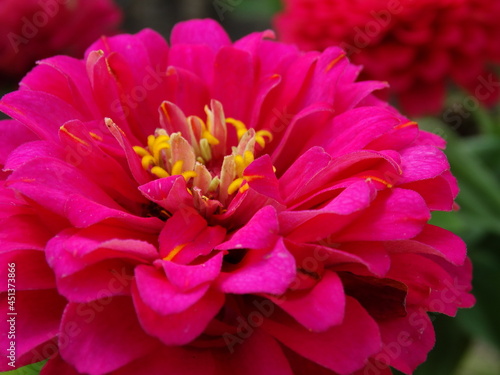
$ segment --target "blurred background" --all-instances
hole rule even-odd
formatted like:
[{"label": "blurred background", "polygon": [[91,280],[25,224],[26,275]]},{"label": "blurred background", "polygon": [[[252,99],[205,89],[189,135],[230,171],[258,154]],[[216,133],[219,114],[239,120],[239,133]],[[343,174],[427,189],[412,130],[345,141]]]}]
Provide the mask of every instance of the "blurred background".
[{"label": "blurred background", "polygon": [[[500,162],[500,104],[486,109],[470,94],[455,88],[448,93],[444,107],[440,113],[416,119],[423,128],[444,137],[448,143],[447,152],[453,173],[458,179],[461,191],[457,200],[460,211],[433,213],[433,223],[453,231],[466,241],[474,267],[474,293],[478,301],[474,308],[460,311],[455,319],[440,315],[432,315],[437,333],[437,343],[435,349],[430,353],[429,360],[416,371],[415,375],[500,375]],[[281,0],[115,0],[124,13],[121,31],[133,33],[147,27],[154,29],[168,38],[172,26],[181,20],[210,17],[220,22],[234,40],[246,34],[271,28],[273,15],[282,9]],[[16,89],[16,84],[5,79],[0,84],[3,93]],[[28,368],[5,374],[33,374]]]}]

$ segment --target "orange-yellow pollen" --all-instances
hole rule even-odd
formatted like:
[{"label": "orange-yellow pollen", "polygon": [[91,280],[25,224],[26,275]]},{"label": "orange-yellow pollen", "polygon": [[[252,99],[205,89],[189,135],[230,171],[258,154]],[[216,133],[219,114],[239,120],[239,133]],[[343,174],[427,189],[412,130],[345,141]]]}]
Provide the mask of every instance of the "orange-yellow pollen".
[{"label": "orange-yellow pollen", "polygon": [[341,54],[330,62],[328,66],[326,67],[325,71],[327,72],[331,70],[337,63],[345,57],[347,56],[345,55],[347,54],[343,53]]},{"label": "orange-yellow pollen", "polygon": [[392,188],[393,186],[392,184],[385,180],[378,177],[373,176],[369,175],[371,176],[363,176],[361,177],[367,180],[365,181],[375,181],[383,184],[388,188]]},{"label": "orange-yellow pollen", "polygon": [[393,128],[397,129],[400,129],[411,126],[415,126],[419,125],[416,123],[418,122],[411,121],[401,124],[398,125]]},{"label": "orange-yellow pollen", "polygon": [[163,258],[163,260],[168,261],[172,261],[175,256],[188,244],[177,245],[173,250],[171,250],[167,256]]}]

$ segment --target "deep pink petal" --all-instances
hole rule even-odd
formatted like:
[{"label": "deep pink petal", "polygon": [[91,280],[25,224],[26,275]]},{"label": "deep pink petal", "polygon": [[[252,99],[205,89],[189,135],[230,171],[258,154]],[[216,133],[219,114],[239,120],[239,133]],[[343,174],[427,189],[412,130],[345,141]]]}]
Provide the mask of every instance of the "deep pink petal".
[{"label": "deep pink petal", "polygon": [[216,51],[224,46],[228,46],[232,43],[224,30],[216,21],[209,19],[203,20],[192,20],[188,22],[180,22],[174,27],[171,33],[171,38],[170,38],[172,46],[179,44],[190,44],[207,45]]},{"label": "deep pink petal", "polygon": [[287,250],[281,237],[271,249],[259,250],[249,250],[242,261],[238,264],[238,268],[231,272],[222,272],[218,280],[220,289],[226,293],[244,294],[253,293],[261,293],[280,294],[284,293],[294,278],[296,273],[296,267],[294,258]]},{"label": "deep pink petal", "polygon": [[410,310],[408,316],[404,318],[383,321],[379,322],[379,325],[383,343],[383,348],[381,352],[373,357],[383,363],[387,363],[406,374],[411,374],[419,364],[425,361],[428,353],[434,345],[435,341],[434,329],[431,321],[426,313],[415,309],[416,310]]},{"label": "deep pink petal", "polygon": [[184,178],[181,176],[170,176],[170,177],[154,180],[139,187],[139,189],[144,196],[172,213],[176,211],[180,208],[193,207],[193,197],[187,192]]},{"label": "deep pink petal", "polygon": [[0,129],[2,136],[0,139],[0,168],[6,163],[7,158],[12,151],[23,143],[33,141],[37,139],[34,133],[22,124],[14,120],[2,120],[0,123]]},{"label": "deep pink petal", "polygon": [[294,374],[280,346],[273,337],[260,329],[256,329],[249,338],[246,339],[241,345],[237,347],[235,351],[229,355],[229,359],[232,373],[237,373],[243,375],[268,374],[279,375],[292,375]]},{"label": "deep pink petal", "polygon": [[[55,280],[53,272],[50,268],[45,260],[45,256],[42,251],[30,250],[20,250],[0,253],[0,262],[7,266],[0,270],[0,275],[3,279],[8,280],[9,268],[7,265],[14,263],[16,268],[23,271],[16,274],[15,281],[16,290],[34,290],[55,288]],[[8,283],[6,283],[0,287],[0,291],[3,292],[9,290]]]},{"label": "deep pink petal", "polygon": [[76,371],[76,369],[64,361],[60,356],[61,355],[56,355],[48,360],[46,364],[45,364],[40,372],[40,375],[80,375],[80,373]]},{"label": "deep pink petal", "polygon": [[334,326],[340,325],[344,319],[345,305],[345,296],[343,287],[340,279],[337,274],[327,270],[323,275],[321,280],[310,290],[298,291],[290,291],[278,298],[272,297],[269,298],[290,315],[296,319],[303,327],[311,331],[318,332],[325,331]]},{"label": "deep pink petal", "polygon": [[[7,315],[13,311],[7,308],[13,305],[8,304],[8,296],[6,292],[1,293],[1,299],[2,313],[5,318],[1,322],[0,326],[3,332],[0,336],[0,344],[5,348],[9,348],[12,338],[8,339],[8,334],[10,327],[9,319],[14,319],[15,323],[16,353],[16,357],[18,358],[28,353],[27,357],[29,361],[33,361],[36,353],[29,353],[40,345],[55,337],[59,332],[59,324],[66,300],[58,294],[55,289],[49,289],[45,290],[39,290],[17,291],[14,307],[16,315]],[[17,273],[23,272],[21,269],[16,267]]]},{"label": "deep pink petal", "polygon": [[140,298],[147,306],[158,314],[163,315],[169,315],[181,313],[189,308],[202,298],[210,286],[206,283],[198,286],[188,291],[184,291],[169,282],[164,273],[150,266],[141,265],[135,268],[135,280]]},{"label": "deep pink petal", "polygon": [[198,286],[204,283],[212,281],[218,276],[221,270],[223,259],[223,253],[221,251],[204,263],[193,265],[184,265],[169,261],[162,261],[161,264],[170,283],[171,283],[181,290],[187,290]]},{"label": "deep pink petal", "polygon": [[348,297],[346,301],[345,319],[341,325],[330,328],[327,332],[313,333],[293,322],[285,315],[273,315],[271,319],[267,319],[263,325],[264,329],[296,353],[334,371],[339,374],[347,375],[363,367],[368,358],[379,351],[381,347],[380,333],[376,323],[360,305],[357,301]]},{"label": "deep pink petal", "polygon": [[215,290],[209,289],[204,296],[193,305],[179,313],[164,315],[159,314],[149,307],[141,298],[137,287],[134,283],[133,288],[133,298],[138,317],[144,330],[151,335],[160,339],[166,345],[173,345],[178,346],[185,345],[192,341],[202,333],[224,304],[225,295]]},{"label": "deep pink petal", "polygon": [[188,208],[179,210],[168,220],[160,234],[159,238],[160,248],[160,256],[163,258],[170,257],[180,264],[188,264],[199,256],[203,255],[207,255],[218,245],[223,241],[227,230],[220,226],[208,226],[208,223],[193,209]]},{"label": "deep pink petal", "polygon": [[418,234],[423,228],[425,224],[430,218],[429,210],[420,195],[412,191],[397,188],[390,191],[379,193],[379,197],[373,203],[355,223],[342,231],[336,240],[343,241],[356,240],[373,241],[403,239],[410,238]]},{"label": "deep pink petal", "polygon": [[274,244],[278,237],[279,228],[276,210],[270,206],[266,206],[257,212],[248,222],[245,226],[237,231],[232,235],[231,239],[217,246],[217,249],[221,250],[242,249],[264,249],[268,248]]},{"label": "deep pink petal", "polygon": [[464,263],[466,256],[466,245],[460,238],[451,232],[432,225],[426,225],[423,229],[421,233],[412,239],[403,241],[388,242],[386,246],[391,252],[411,252],[433,254],[443,257],[455,265],[460,265]]},{"label": "deep pink petal", "polygon": [[78,119],[82,119],[82,115],[73,107],[55,96],[38,91],[32,91],[25,90],[21,91],[16,91],[4,96],[0,102],[0,109],[13,118],[23,124],[39,137],[45,140],[57,141],[57,136],[59,127],[69,120]]},{"label": "deep pink petal", "polygon": [[409,148],[401,152],[403,174],[400,183],[404,183],[433,178],[440,175],[450,168],[445,155],[442,151],[432,146],[419,146],[415,147]]},{"label": "deep pink petal", "polygon": [[97,301],[87,304],[69,303],[65,311],[61,324],[61,330],[69,332],[65,337],[59,337],[63,340],[68,344],[60,348],[62,358],[81,372],[93,375],[102,375],[119,368],[146,354],[158,344],[156,340],[145,334],[137,321],[131,300],[127,297],[114,297],[104,303]]}]

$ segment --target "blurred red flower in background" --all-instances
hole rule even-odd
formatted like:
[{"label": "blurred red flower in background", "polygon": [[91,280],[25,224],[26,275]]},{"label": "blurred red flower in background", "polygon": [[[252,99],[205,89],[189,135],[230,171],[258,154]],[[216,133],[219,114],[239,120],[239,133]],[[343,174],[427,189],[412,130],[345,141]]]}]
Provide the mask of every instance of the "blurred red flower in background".
[{"label": "blurred red flower in background", "polygon": [[0,77],[5,80],[16,80],[30,69],[37,60],[57,54],[62,54],[81,57],[88,46],[103,34],[115,33],[121,20],[121,12],[112,0],[2,0],[0,4]]},{"label": "blurred red flower in background", "polygon": [[285,10],[274,19],[280,40],[296,43],[300,48],[307,50],[323,50],[330,45],[339,45],[347,51],[352,61],[364,65],[363,78],[389,81],[392,96],[409,115],[435,114],[442,109],[447,86],[451,82],[467,90],[485,104],[494,104],[500,92],[498,80],[491,72],[489,63],[500,63],[500,2],[496,0],[284,0]]}]

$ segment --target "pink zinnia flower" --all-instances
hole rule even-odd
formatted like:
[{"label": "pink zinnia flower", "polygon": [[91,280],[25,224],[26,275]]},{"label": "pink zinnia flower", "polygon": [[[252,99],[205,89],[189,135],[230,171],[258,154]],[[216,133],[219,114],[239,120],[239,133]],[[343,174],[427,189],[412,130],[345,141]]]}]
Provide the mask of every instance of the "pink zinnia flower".
[{"label": "pink zinnia flower", "polygon": [[103,34],[107,34],[115,32],[121,19],[121,12],[112,0],[2,0],[0,4],[0,65],[0,77],[12,79],[23,75],[32,68],[37,60],[58,54],[63,54],[80,57],[85,51],[87,47]]},{"label": "pink zinnia flower", "polygon": [[492,73],[488,64],[500,64],[500,25],[497,18],[500,13],[500,2],[493,0],[373,0],[353,1],[349,0],[283,0],[286,9],[274,19],[280,40],[295,43],[304,50],[322,50],[333,45],[339,45],[347,51],[352,61],[364,66],[363,78],[385,80],[390,83],[393,97],[405,111],[413,115],[432,114],[442,110],[447,85],[451,82],[467,90],[485,104],[494,104],[500,93],[497,76]]},{"label": "pink zinnia flower", "polygon": [[[428,310],[454,315],[459,307],[471,307],[470,283],[471,269],[463,242],[453,234],[427,223],[432,210],[452,210],[457,188],[442,150],[444,143],[372,96],[372,91],[386,86],[377,82],[355,82],[360,69],[350,63],[340,48],[302,54],[295,47],[270,40],[273,32],[253,33],[233,44],[215,21],[195,20],[178,24],[172,32],[170,46],[154,31],[104,38],[91,46],[83,60],[60,56],[43,61],[23,79],[19,90],[3,97],[0,108],[15,119],[2,123],[2,160],[7,176],[0,196],[10,215],[3,217],[1,241],[5,262],[19,262],[18,270],[29,269],[18,286],[19,362],[25,363],[51,357],[41,374],[268,374],[360,374],[367,370],[390,374],[390,365],[410,374],[435,344]],[[44,300],[44,310],[34,309],[27,299]],[[51,277],[47,263],[54,272],[57,294]],[[0,370],[9,369],[3,361]]]}]

